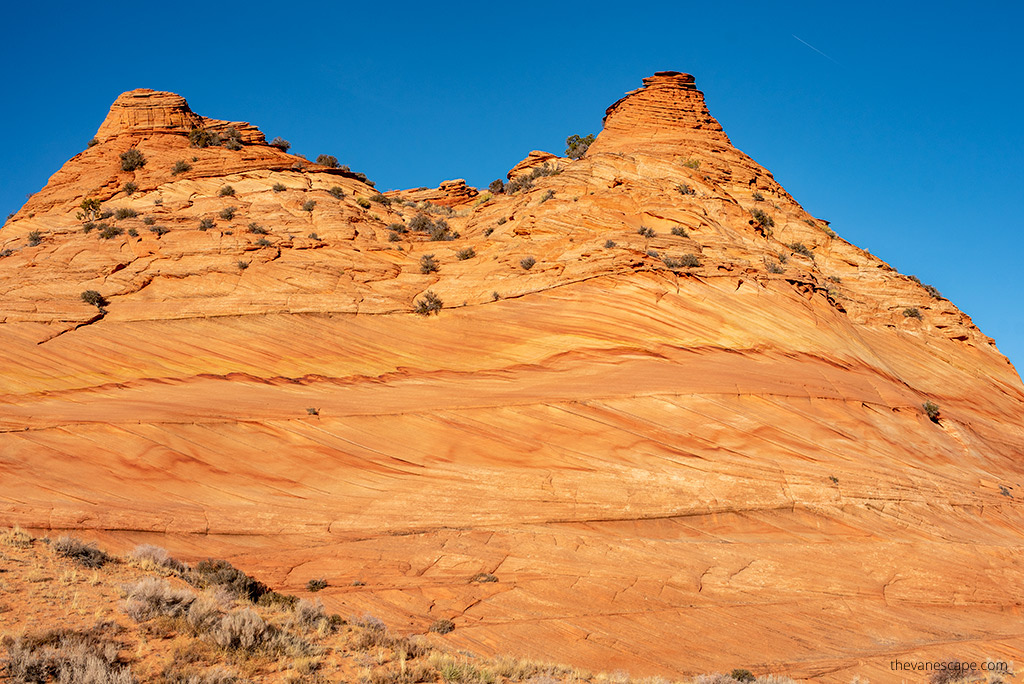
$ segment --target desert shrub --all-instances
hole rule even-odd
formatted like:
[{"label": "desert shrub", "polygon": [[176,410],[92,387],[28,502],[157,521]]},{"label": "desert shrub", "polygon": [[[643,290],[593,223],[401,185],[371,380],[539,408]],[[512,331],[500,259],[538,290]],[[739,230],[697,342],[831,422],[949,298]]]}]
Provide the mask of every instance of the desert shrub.
[{"label": "desert shrub", "polygon": [[[238,598],[255,602],[268,591],[266,585],[254,579],[224,560],[207,559],[200,562],[184,577],[189,583],[201,589],[216,587],[222,587],[232,595]],[[243,263],[249,263],[240,261],[239,266]]]},{"label": "desert shrub", "polygon": [[147,216],[143,218],[143,223],[148,226],[154,225],[156,221],[157,220],[153,217],[151,216]]},{"label": "desert shrub", "polygon": [[138,233],[136,229],[134,228],[129,228],[127,232],[128,235],[132,237],[138,237]]},{"label": "desert shrub", "polygon": [[676,236],[683,237],[688,237],[688,233],[683,226],[679,225],[672,228],[671,230],[671,234]]},{"label": "desert shrub", "polygon": [[176,618],[185,616],[196,597],[195,593],[186,589],[173,587],[164,580],[148,576],[129,587],[124,605],[124,612],[136,622],[143,622],[153,618],[162,616]]},{"label": "desert shrub", "polygon": [[938,405],[930,400],[927,400],[922,406],[930,420],[937,423],[940,415],[940,410]]},{"label": "desert shrub", "polygon": [[502,217],[498,219],[497,218],[496,224],[500,226],[501,225],[505,224],[507,222],[507,218],[503,217]]},{"label": "desert shrub", "polygon": [[274,591],[268,591],[258,599],[257,604],[261,606],[270,607],[285,610],[292,610],[297,602],[299,601],[298,597],[292,595],[284,594]]},{"label": "desert shrub", "polygon": [[691,158],[682,162],[682,166],[695,170],[699,170],[701,162],[696,159]]},{"label": "desert shrub", "polygon": [[85,198],[79,205],[83,213],[79,218],[93,219],[99,216],[101,209],[101,203],[99,199],[93,198]]},{"label": "desert shrub", "polygon": [[5,673],[11,682],[40,682],[57,681],[70,684],[135,684],[137,680],[132,675],[129,667],[121,662],[118,655],[122,645],[113,640],[100,627],[85,631],[75,631],[63,629],[52,630],[41,634],[29,634],[5,640],[8,654]]},{"label": "desert shrub", "polygon": [[774,227],[775,223],[772,217],[771,217],[762,210],[758,208],[750,209],[750,213],[756,222],[762,226],[768,228]]},{"label": "desert shrub", "polygon": [[595,137],[592,133],[583,137],[573,134],[566,139],[566,149],[565,153],[567,157],[576,160],[582,158],[585,154],[590,145],[594,142]]},{"label": "desert shrub", "polygon": [[328,586],[327,580],[320,578],[315,579],[308,580],[306,587],[308,591],[313,592],[317,592],[322,590]]},{"label": "desert shrub", "polygon": [[163,226],[158,226],[154,225],[149,228],[149,231],[155,234],[158,238],[168,233],[170,230]]},{"label": "desert shrub", "polygon": [[555,194],[554,191],[549,189],[540,197],[539,203],[544,203],[550,199],[554,198]]},{"label": "desert shrub", "polygon": [[307,237],[310,239],[314,240],[319,241],[320,239],[317,233],[313,232],[311,232]]},{"label": "desert shrub", "polygon": [[449,224],[443,218],[439,218],[434,221],[428,231],[430,241],[449,241],[459,238],[458,234],[451,232]]},{"label": "desert shrub", "polygon": [[496,179],[489,184],[488,189],[491,193],[495,195],[504,193],[505,189],[505,182],[501,179]]},{"label": "desert shrub", "polygon": [[419,213],[412,218],[409,222],[408,227],[411,230],[419,232],[425,232],[429,230],[433,227],[433,221],[423,213]]},{"label": "desert shrub", "polygon": [[476,255],[475,250],[471,247],[467,247],[456,252],[456,258],[459,260],[467,260],[475,257]]},{"label": "desert shrub", "polygon": [[267,239],[262,237],[257,240],[255,244],[260,247],[270,247],[273,243]]},{"label": "desert shrub", "polygon": [[489,226],[489,227],[485,229],[483,235],[486,237],[491,235],[494,231],[494,227]]},{"label": "desert shrub", "polygon": [[814,256],[812,251],[800,242],[794,242],[787,245],[793,252],[813,259]]},{"label": "desert shrub", "polygon": [[749,670],[741,668],[736,668],[729,673],[732,678],[739,682],[754,682],[756,678]]},{"label": "desert shrub", "polygon": [[388,233],[388,238],[387,238],[389,242],[397,242],[401,240],[401,235],[398,233],[392,231]]},{"label": "desert shrub", "polygon": [[387,206],[391,205],[391,200],[386,196],[381,193],[377,193],[370,197],[371,201]]},{"label": "desert shrub", "polygon": [[225,220],[229,220],[233,219],[236,213],[237,208],[233,206],[229,206],[221,210],[219,213],[220,218]]},{"label": "desert shrub", "polygon": [[655,237],[656,234],[654,230],[648,227],[642,226],[636,230],[638,234],[648,239]]},{"label": "desert shrub", "polygon": [[922,315],[918,309],[914,307],[904,308],[903,313],[904,317],[913,318],[920,320],[922,319]]},{"label": "desert shrub", "polygon": [[403,234],[407,232],[408,228],[404,224],[400,222],[395,222],[388,225],[387,229],[391,231],[399,234]]},{"label": "desert shrub", "polygon": [[447,634],[455,630],[455,626],[452,620],[446,618],[442,618],[437,620],[429,626],[429,631],[440,634]]},{"label": "desert shrub", "polygon": [[173,164],[171,171],[172,175],[178,175],[186,172],[191,170],[192,168],[191,164],[183,160],[178,160]]},{"label": "desert shrub", "polygon": [[204,218],[199,221],[198,228],[201,231],[206,231],[211,229],[215,227],[215,221],[211,218]]},{"label": "desert shrub", "polygon": [[87,146],[91,148],[99,144],[99,143],[98,139],[94,137],[88,141]]},{"label": "desert shrub", "polygon": [[223,185],[219,190],[218,195],[221,197],[232,197],[236,195],[236,191],[232,186],[228,185]]},{"label": "desert shrub", "polygon": [[519,263],[521,267],[525,270],[529,270],[533,268],[536,263],[536,259],[532,256],[528,256],[521,259]]},{"label": "desert shrub", "polygon": [[117,226],[102,223],[97,226],[99,229],[99,237],[102,239],[112,239],[123,234],[123,229]]},{"label": "desert shrub", "polygon": [[769,273],[776,274],[781,274],[785,272],[785,269],[781,265],[773,261],[766,260],[766,267]]},{"label": "desert shrub", "polygon": [[756,191],[752,193],[752,199],[755,201],[764,201],[764,196],[759,192]]},{"label": "desert shrub", "polygon": [[443,307],[443,301],[432,291],[428,290],[424,294],[423,298],[417,301],[414,310],[417,314],[426,316],[440,311]]},{"label": "desert shrub", "polygon": [[198,148],[204,148],[221,144],[221,140],[220,135],[202,128],[194,128],[189,132],[188,137],[191,147]]},{"label": "desert shrub", "polygon": [[122,207],[115,209],[114,214],[114,219],[123,219],[134,218],[138,216],[138,212],[131,208]]},{"label": "desert shrub", "polygon": [[0,250],[0,258],[11,256],[14,253],[12,249],[6,248],[2,250]]},{"label": "desert shrub", "polygon": [[31,247],[38,246],[42,241],[42,235],[40,231],[31,231],[27,236],[28,241],[28,245]]},{"label": "desert shrub", "polygon": [[692,187],[685,183],[682,183],[675,186],[682,196],[688,196],[695,195],[696,191]]},{"label": "desert shrub", "polygon": [[420,267],[420,272],[423,274],[427,274],[439,271],[439,265],[435,260],[435,254],[428,254],[422,256],[419,263]]},{"label": "desert shrub", "polygon": [[60,556],[70,559],[87,568],[97,568],[101,567],[110,560],[109,556],[93,544],[84,542],[77,538],[65,535],[51,543],[51,549]]},{"label": "desert shrub", "polygon": [[220,621],[210,631],[210,636],[217,645],[226,649],[249,651],[254,651],[266,642],[272,635],[272,628],[253,610],[249,608],[243,608],[223,616]]},{"label": "desert shrub", "polygon": [[341,199],[345,197],[345,193],[343,189],[339,186],[332,186],[327,192],[331,195],[337,199]]},{"label": "desert shrub", "polygon": [[293,608],[293,614],[296,622],[303,627],[311,627],[315,626],[327,617],[323,604],[319,599],[312,601],[301,599],[296,602]]},{"label": "desert shrub", "polygon": [[647,256],[658,258],[659,254],[656,250],[650,249],[646,251]]},{"label": "desert shrub", "polygon": [[145,166],[146,160],[143,154],[137,148],[132,148],[120,154],[121,167],[123,171],[131,172],[136,170]]},{"label": "desert shrub", "polygon": [[138,185],[133,182],[126,182],[122,187],[122,191],[127,195],[133,195],[138,189]]},{"label": "desert shrub", "polygon": [[290,149],[291,145],[288,141],[278,136],[273,139],[269,144],[279,149],[284,152],[286,152]]},{"label": "desert shrub", "polygon": [[922,284],[922,286],[931,297],[936,298],[941,298],[942,296],[940,292],[933,286],[925,284]]},{"label": "desert shrub", "polygon": [[288,189],[284,184],[278,182],[272,186],[272,190],[276,193],[282,192]]},{"label": "desert shrub", "polygon": [[490,573],[482,572],[476,574],[471,577],[469,581],[472,583],[491,583],[498,582],[498,578],[494,575]]},{"label": "desert shrub", "polygon": [[609,239],[604,243],[604,247],[607,248],[613,248],[617,246],[617,245],[614,241]]},{"label": "desert shrub", "polygon": [[175,573],[183,573],[188,567],[180,561],[171,557],[166,549],[148,544],[142,544],[136,546],[128,555],[128,560],[145,569],[152,568],[159,568],[169,570]]},{"label": "desert shrub", "polygon": [[311,199],[304,201],[301,207],[303,211],[312,212],[316,205],[316,201]]},{"label": "desert shrub", "polygon": [[664,256],[662,260],[668,268],[672,269],[697,267],[701,265],[698,257],[692,254],[685,254],[680,257],[676,258]]},{"label": "desert shrub", "polygon": [[261,226],[256,222],[251,222],[248,226],[247,231],[252,234],[264,235],[268,235],[269,231]]},{"label": "desert shrub", "polygon": [[975,678],[970,668],[970,664],[954,658],[942,661],[942,667],[931,674],[928,680],[929,684],[951,684],[963,682],[971,682],[980,681]]},{"label": "desert shrub", "polygon": [[20,527],[16,526],[14,528],[0,533],[0,542],[7,546],[18,548],[28,548],[32,546],[33,539],[31,535],[25,532]]},{"label": "desert shrub", "polygon": [[241,150],[243,146],[241,140],[236,138],[228,138],[223,146],[230,151],[237,151]]},{"label": "desert shrub", "polygon": [[316,160],[316,164],[330,168],[339,168],[339,164],[337,159],[334,155],[320,154]]}]

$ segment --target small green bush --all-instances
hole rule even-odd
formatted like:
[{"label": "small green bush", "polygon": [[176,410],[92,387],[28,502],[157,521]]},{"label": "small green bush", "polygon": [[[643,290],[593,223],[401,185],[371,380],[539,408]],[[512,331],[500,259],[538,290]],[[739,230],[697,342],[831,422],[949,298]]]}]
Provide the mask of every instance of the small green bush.
[{"label": "small green bush", "polygon": [[288,189],[284,184],[278,182],[272,186],[272,190],[276,193],[282,192]]},{"label": "small green bush", "polygon": [[343,189],[339,186],[332,186],[328,191],[328,193],[337,199],[341,199],[345,197],[345,193]]},{"label": "small green bush", "polygon": [[436,620],[430,627],[428,631],[444,635],[454,631],[455,626],[452,620],[445,618]]},{"label": "small green bush", "polygon": [[590,145],[594,142],[595,138],[594,134],[589,134],[583,137],[573,134],[566,139],[566,156],[574,160],[582,158],[587,151]]},{"label": "small green bush", "polygon": [[38,246],[42,241],[42,235],[40,231],[36,230],[37,231],[32,231],[27,235],[28,243],[30,247]]},{"label": "small green bush", "polygon": [[739,682],[755,682],[756,678],[752,672],[746,669],[737,668],[730,671],[730,676],[735,680]]},{"label": "small green bush", "polygon": [[191,170],[192,168],[191,164],[183,160],[178,160],[173,164],[171,171],[172,175],[178,175],[186,172]]},{"label": "small green bush", "polygon": [[236,214],[237,208],[233,206],[229,206],[221,210],[219,213],[220,218],[224,220],[232,220]]},{"label": "small green bush", "polygon": [[319,241],[320,239],[317,233],[313,232],[307,236],[309,240],[310,239],[314,240]]},{"label": "small green bush", "polygon": [[112,239],[123,234],[123,229],[117,226],[103,224],[99,224],[103,228],[100,228],[99,235],[100,239]]},{"label": "small green bush", "polygon": [[123,171],[130,172],[141,168],[145,166],[146,160],[143,154],[137,148],[132,148],[120,154],[121,167]]},{"label": "small green bush", "polygon": [[65,535],[51,544],[51,549],[60,556],[71,559],[80,565],[89,568],[99,568],[110,560],[109,556],[98,548],[92,543],[86,543],[77,538]]},{"label": "small green bush", "polygon": [[543,203],[555,197],[554,191],[549,189],[540,197],[539,203]]},{"label": "small green bush", "polygon": [[134,182],[129,181],[122,186],[122,190],[126,195],[130,196],[134,194],[138,189],[138,185]]},{"label": "small green bush", "polygon": [[504,193],[505,189],[505,182],[501,179],[496,179],[489,184],[488,188],[489,192],[495,195]]},{"label": "small green bush", "polygon": [[381,193],[377,193],[370,197],[371,201],[387,206],[391,205],[391,200],[386,196]]},{"label": "small green bush", "polygon": [[255,222],[251,222],[248,226],[247,231],[252,234],[263,235],[269,235],[269,231],[261,226]]},{"label": "small green bush", "polygon": [[690,158],[683,162],[682,161],[682,166],[695,170],[697,170],[700,168],[701,162],[696,159]]},{"label": "small green bush", "polygon": [[414,310],[417,314],[426,316],[431,314],[435,314],[443,308],[443,301],[432,291],[428,290],[424,294],[423,298],[417,301]]},{"label": "small green bush", "polygon": [[604,243],[604,247],[607,248],[613,248],[617,246],[616,242],[613,242],[615,241],[609,239]]},{"label": "small green bush", "polygon": [[337,159],[334,155],[319,154],[316,160],[316,164],[330,168],[339,168],[339,164]]},{"label": "small green bush", "polygon": [[638,234],[648,239],[655,237],[656,234],[654,230],[648,227],[642,226],[636,230]]},{"label": "small green bush", "polygon": [[476,255],[475,250],[471,247],[467,247],[456,252],[456,256],[458,260],[467,260],[475,257]]},{"label": "small green bush", "polygon": [[168,233],[170,231],[165,227],[155,225],[149,228],[150,232],[154,233],[158,238]]},{"label": "small green bush", "polygon": [[134,218],[138,216],[138,212],[134,209],[125,207],[115,209],[113,218],[121,220],[130,218]]},{"label": "small green bush", "polygon": [[688,237],[688,233],[683,226],[679,225],[672,228],[671,230],[671,234],[676,236],[683,237]]},{"label": "small green bush", "polygon": [[813,259],[814,257],[813,252],[803,244],[799,242],[795,242],[787,245],[794,253],[800,254],[809,258]]},{"label": "small green bush", "polygon": [[96,228],[96,224],[90,221],[83,224],[83,231],[87,234]]},{"label": "small green bush", "polygon": [[457,239],[459,235],[451,231],[448,223],[443,218],[439,218],[434,221],[432,226],[428,230],[429,239],[432,241],[449,241]]},{"label": "small green bush", "polygon": [[750,213],[757,223],[766,228],[770,228],[774,227],[775,223],[772,217],[759,208],[750,209]]},{"label": "small green bush", "polygon": [[250,264],[250,262],[245,260],[238,260],[237,262],[237,266],[240,270],[244,270],[248,268]]},{"label": "small green bush", "polygon": [[422,256],[419,263],[420,265],[420,272],[423,274],[427,274],[439,271],[439,265],[435,260],[435,254],[428,254]]},{"label": "small green bush", "polygon": [[930,400],[927,400],[922,406],[930,420],[937,423],[939,422],[940,410],[938,405]]},{"label": "small green bush", "polygon": [[316,592],[320,591],[324,589],[328,586],[328,582],[325,579],[319,578],[315,579],[310,579],[307,583],[306,587],[308,591],[312,592]]},{"label": "small green bush", "polygon": [[189,132],[188,137],[191,147],[198,148],[205,148],[211,146],[216,146],[221,144],[221,140],[220,135],[202,128],[194,128]]},{"label": "small green bush", "polygon": [[290,149],[291,145],[288,141],[278,136],[273,139],[269,144],[269,145],[277,148],[284,152],[286,152]]},{"label": "small green bush", "polygon": [[920,320],[922,319],[922,315],[918,309],[914,307],[904,308],[903,313],[904,317],[913,318]]},{"label": "small green bush", "polygon": [[87,146],[91,148],[99,144],[99,143],[98,139],[94,137],[94,138],[90,139],[88,142]]},{"label": "small green bush", "polygon": [[255,244],[258,246],[262,247],[266,247],[273,246],[271,242],[265,238],[260,238]]},{"label": "small green bush", "polygon": [[198,225],[198,229],[204,232],[213,228],[214,228],[215,224],[214,220],[211,218],[204,218],[200,220]]},{"label": "small green bush", "polygon": [[764,196],[760,193],[756,191],[752,193],[752,199],[755,201],[764,201]]},{"label": "small green bush", "polygon": [[766,267],[769,273],[776,274],[781,274],[785,272],[785,269],[779,264],[773,261],[766,260]]},{"label": "small green bush", "polygon": [[678,258],[666,257],[662,257],[662,261],[671,269],[700,267],[701,263],[698,257],[692,254],[685,254]]},{"label": "small green bush", "polygon": [[476,574],[471,577],[469,581],[472,583],[494,583],[498,582],[498,577],[490,573],[482,572]]},{"label": "small green bush", "polygon": [[236,193],[235,189],[229,185],[225,185],[220,188],[218,194],[221,197],[235,197]]},{"label": "small green bush", "polygon": [[144,225],[150,226],[155,224],[156,220],[153,216],[147,216],[142,219],[144,220],[143,221]]},{"label": "small green bush", "polygon": [[127,232],[128,235],[132,237],[138,237],[138,233],[136,229],[134,228],[129,228]]},{"label": "small green bush", "polygon": [[305,201],[302,205],[302,210],[308,212],[312,212],[316,205],[316,201],[311,199]]},{"label": "small green bush", "polygon": [[532,256],[528,256],[520,259],[520,266],[525,270],[529,270],[533,268],[536,263],[536,259]]},{"label": "small green bush", "polygon": [[80,295],[81,300],[87,304],[101,308],[107,306],[108,302],[97,290],[85,290]]}]

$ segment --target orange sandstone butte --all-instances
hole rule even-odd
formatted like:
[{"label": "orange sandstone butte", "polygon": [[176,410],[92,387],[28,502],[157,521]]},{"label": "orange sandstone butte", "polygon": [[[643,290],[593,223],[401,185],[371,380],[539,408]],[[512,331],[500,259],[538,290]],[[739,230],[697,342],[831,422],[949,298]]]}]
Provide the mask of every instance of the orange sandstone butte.
[{"label": "orange sandstone butte", "polygon": [[[220,555],[283,591],[302,593],[308,579],[325,577],[331,585],[318,595],[332,612],[378,615],[398,631],[421,632],[440,617],[453,619],[452,646],[667,677],[741,667],[826,682],[897,681],[891,659],[1023,660],[1024,386],[1006,357],[954,304],[845,240],[803,210],[763,167],[733,147],[689,75],[660,71],[608,109],[603,131],[579,161],[533,151],[508,177],[535,176],[529,188],[488,198],[461,181],[380,196],[359,174],[315,164],[271,146],[254,126],[199,117],[179,95],[137,89],[118,97],[91,146],[65,164],[0,231],[0,523],[98,537],[116,548],[151,541],[189,559]],[[460,236],[447,242],[399,229],[422,211]],[[188,133],[197,128],[240,136],[242,149],[190,147]],[[413,313],[428,291],[444,302],[436,316]],[[83,199],[99,200],[110,218],[81,216]],[[125,172],[119,155],[135,147],[147,161]],[[105,307],[82,301],[87,290],[99,292]],[[928,401],[940,407],[934,422],[921,407]],[[426,254],[440,269],[422,273]],[[489,572],[497,582],[470,581]]]}]

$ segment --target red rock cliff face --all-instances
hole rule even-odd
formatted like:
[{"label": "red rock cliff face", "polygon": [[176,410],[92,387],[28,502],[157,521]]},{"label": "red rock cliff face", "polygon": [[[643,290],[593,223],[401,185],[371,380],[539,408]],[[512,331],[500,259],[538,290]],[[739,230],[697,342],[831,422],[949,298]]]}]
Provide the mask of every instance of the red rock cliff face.
[{"label": "red rock cliff face", "polygon": [[[197,118],[176,95],[137,90],[118,99],[96,145],[68,162],[0,233],[0,385],[0,522],[101,534],[117,545],[146,539],[193,558],[222,554],[281,589],[300,592],[309,578],[326,577],[332,586],[318,594],[332,611],[377,614],[400,630],[422,631],[439,616],[455,620],[454,646],[669,676],[742,667],[847,683],[854,673],[891,682],[891,658],[945,657],[1021,659],[1024,643],[1015,625],[1024,599],[1024,560],[1019,552],[1024,490],[1024,386],[994,344],[955,305],[838,236],[799,206],[757,163],[731,146],[688,75],[662,71],[609,109],[605,130],[577,162],[531,153],[510,178],[552,168],[519,191],[482,201],[464,184],[390,194],[387,204],[356,176],[310,164],[250,137],[240,150],[188,148],[187,131]],[[426,231],[395,231],[422,212],[432,223],[443,218],[459,239],[431,241]],[[86,233],[77,205],[88,196],[120,212]],[[142,171],[121,172],[117,155],[134,145],[150,159]],[[437,316],[413,313],[429,290],[444,302]],[[102,310],[80,298],[94,289],[108,301]],[[195,156],[191,171],[171,174],[173,162]],[[469,582],[479,571],[495,574],[498,582]],[[921,407],[930,400],[940,407],[934,422]]]}]

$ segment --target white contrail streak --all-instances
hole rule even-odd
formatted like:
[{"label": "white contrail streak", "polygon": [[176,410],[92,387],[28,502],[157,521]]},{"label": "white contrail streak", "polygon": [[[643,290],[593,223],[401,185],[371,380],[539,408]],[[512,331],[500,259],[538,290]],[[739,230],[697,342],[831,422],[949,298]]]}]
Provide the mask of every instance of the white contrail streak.
[{"label": "white contrail streak", "polygon": [[791,34],[794,38],[806,46],[830,60],[837,64],[838,62],[822,51],[810,44],[805,41],[794,34]]}]

